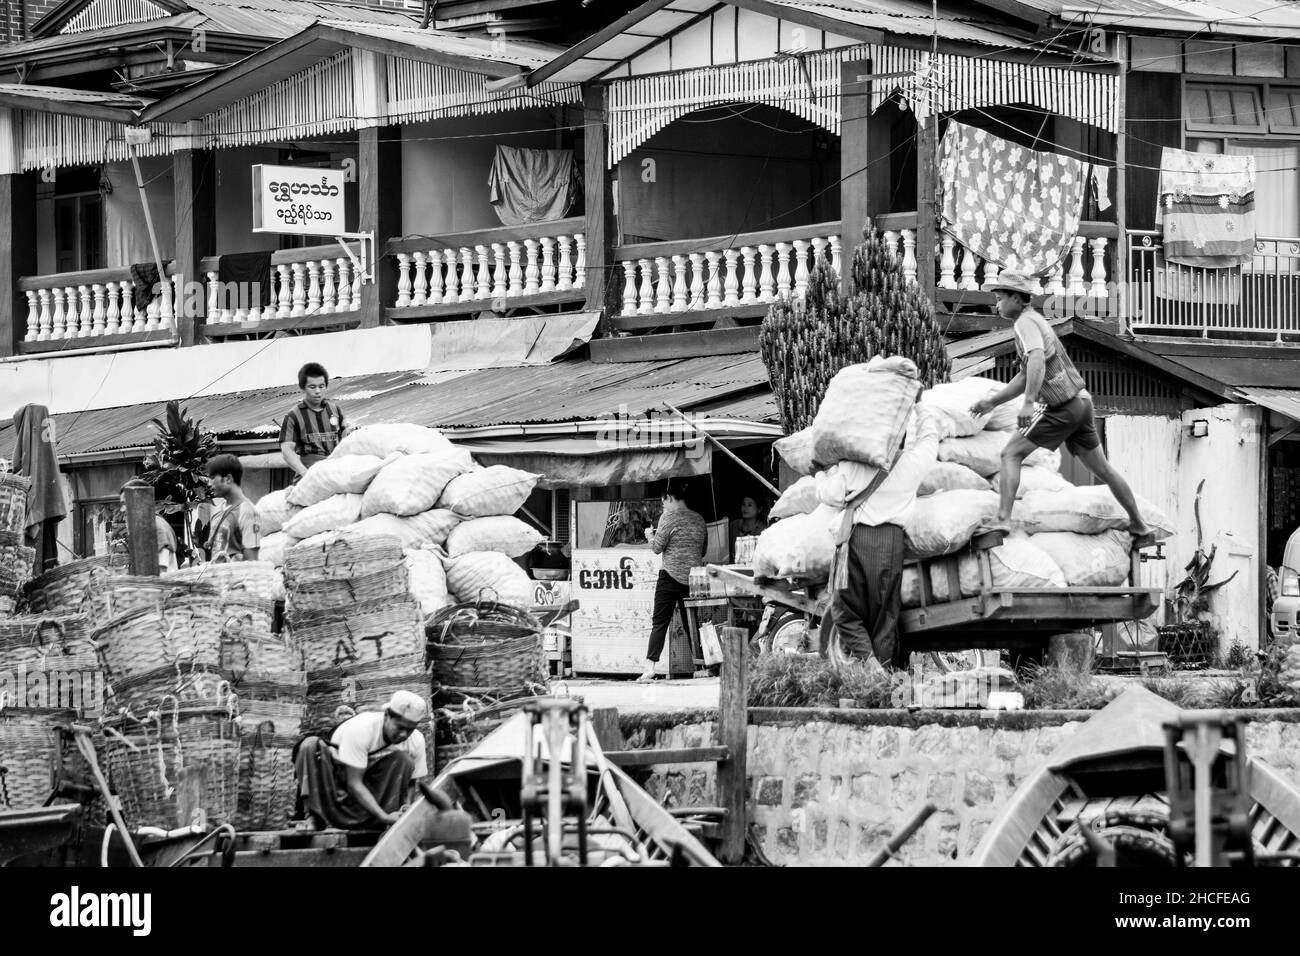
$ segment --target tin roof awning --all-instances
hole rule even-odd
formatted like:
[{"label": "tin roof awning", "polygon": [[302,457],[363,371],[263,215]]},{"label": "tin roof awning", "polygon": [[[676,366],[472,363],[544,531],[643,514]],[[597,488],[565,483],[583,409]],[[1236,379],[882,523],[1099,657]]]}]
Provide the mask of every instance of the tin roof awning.
[{"label": "tin roof awning", "polygon": [[1057,16],[1062,23],[1085,23],[1097,26],[1122,26],[1129,30],[1196,35],[1203,40],[1218,36],[1256,37],[1279,40],[1300,37],[1300,8],[1294,3],[1280,3],[1275,0],[1104,0],[1099,4],[1080,2],[1061,2]]},{"label": "tin roof awning", "polygon": [[442,31],[334,20],[322,21],[253,54],[210,77],[153,105],[143,114],[146,121],[180,122],[198,119],[226,105],[297,74],[344,49],[364,50],[466,71],[494,78],[506,78],[546,64],[560,48],[538,43],[469,37]]},{"label": "tin roof awning", "polygon": [[56,87],[14,84],[0,84],[0,107],[55,113],[128,124],[136,123],[138,113],[154,101],[140,97],[110,92],[99,92]]},{"label": "tin roof awning", "polygon": [[1256,387],[1252,388],[1244,388],[1238,387],[1237,391],[1241,398],[1252,403],[1268,409],[1290,419],[1294,422],[1300,423],[1300,390],[1292,389]]}]

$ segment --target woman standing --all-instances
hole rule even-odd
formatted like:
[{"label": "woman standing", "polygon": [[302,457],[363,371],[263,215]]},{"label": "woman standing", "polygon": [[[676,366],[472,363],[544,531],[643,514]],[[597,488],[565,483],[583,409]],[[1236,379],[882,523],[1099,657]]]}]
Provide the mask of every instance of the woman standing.
[{"label": "woman standing", "polygon": [[736,542],[739,537],[760,535],[767,528],[766,509],[755,496],[745,496],[741,502],[741,518],[733,519],[729,524],[729,551],[733,564],[736,560]]},{"label": "woman standing", "polygon": [[685,480],[670,479],[662,499],[663,509],[656,529],[646,528],[646,535],[654,553],[663,555],[662,568],[657,580],[651,630],[647,655],[647,668],[637,681],[650,683],[654,678],[654,670],[663,648],[673,612],[689,594],[689,571],[703,561],[707,543],[706,523],[702,516],[689,508],[686,503],[687,486]]}]

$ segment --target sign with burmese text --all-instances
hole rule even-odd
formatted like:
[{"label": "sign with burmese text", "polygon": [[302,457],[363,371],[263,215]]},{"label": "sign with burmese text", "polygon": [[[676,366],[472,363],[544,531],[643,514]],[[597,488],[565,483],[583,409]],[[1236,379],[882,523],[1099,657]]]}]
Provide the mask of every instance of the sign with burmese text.
[{"label": "sign with burmese text", "polygon": [[[656,585],[661,565],[661,557],[653,553],[647,544],[576,550],[572,551],[571,596],[579,602],[572,618],[572,662],[576,673],[641,673],[645,667]],[[690,661],[691,652],[678,615],[674,614],[666,648],[660,657],[658,673],[666,673],[670,650],[675,661]]]},{"label": "sign with burmese text", "polygon": [[252,166],[253,209],[253,232],[261,232],[324,236],[337,236],[345,231],[344,170],[287,167],[259,164]]}]

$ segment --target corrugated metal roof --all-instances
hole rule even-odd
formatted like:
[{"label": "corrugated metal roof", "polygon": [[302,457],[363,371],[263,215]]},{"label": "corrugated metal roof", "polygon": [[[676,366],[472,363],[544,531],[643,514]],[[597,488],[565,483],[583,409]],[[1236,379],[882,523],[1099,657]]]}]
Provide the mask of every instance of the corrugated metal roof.
[{"label": "corrugated metal roof", "polygon": [[0,95],[8,94],[41,98],[61,102],[114,107],[124,109],[138,109],[152,101],[134,96],[112,92],[101,92],[46,86],[0,83]]},{"label": "corrugated metal roof", "polygon": [[1185,31],[1205,40],[1217,35],[1261,36],[1278,39],[1300,36],[1300,5],[1294,2],[1280,2],[1273,0],[1105,0],[1098,4],[1080,1],[1060,4],[1056,14],[1064,21],[1082,20],[1101,25],[1126,25],[1132,28]]},{"label": "corrugated metal roof", "polygon": [[1242,397],[1251,402],[1290,418],[1300,423],[1300,390],[1275,388],[1256,387],[1254,388],[1238,388],[1238,392]]},{"label": "corrugated metal roof", "polygon": [[[766,391],[767,375],[759,355],[746,355],[628,363],[595,363],[585,360],[562,361],[546,366],[484,370],[449,376],[445,373],[393,372],[337,380],[330,397],[341,404],[350,420],[359,424],[405,420],[445,429],[597,420],[623,413],[636,416],[661,407],[664,399],[685,410],[707,405],[711,415],[766,421],[775,420],[775,407]],[[150,446],[153,440],[152,419],[164,416],[164,402],[54,415],[59,456],[82,456]],[[285,414],[299,398],[298,388],[291,386],[187,399],[182,402],[188,414],[223,439],[274,437]],[[0,423],[0,449],[8,450],[13,440],[12,422]]]},{"label": "corrugated metal roof", "polygon": [[516,39],[475,37],[443,31],[412,27],[383,26],[339,20],[322,20],[323,25],[335,27],[357,35],[393,40],[416,49],[449,54],[485,62],[510,63],[523,67],[536,68],[548,62],[564,49],[560,46]]},{"label": "corrugated metal roof", "polygon": [[907,0],[821,0],[815,3],[804,0],[772,0],[776,6],[813,13],[845,23],[902,35],[932,36],[937,28],[939,39],[1001,47],[1007,47],[1009,38],[1004,26],[989,18],[977,18],[969,15],[970,8],[940,4],[937,21],[932,18],[931,4]]}]

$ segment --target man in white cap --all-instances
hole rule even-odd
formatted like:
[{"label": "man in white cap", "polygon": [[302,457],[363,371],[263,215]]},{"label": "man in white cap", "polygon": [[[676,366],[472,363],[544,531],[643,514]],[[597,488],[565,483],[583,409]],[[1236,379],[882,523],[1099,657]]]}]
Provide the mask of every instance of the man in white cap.
[{"label": "man in white cap", "polygon": [[980,528],[985,531],[1009,531],[1024,460],[1039,448],[1052,451],[1064,443],[1071,453],[1108,487],[1128,515],[1135,547],[1152,543],[1151,530],[1144,521],[1131,488],[1106,458],[1095,423],[1092,400],[1083,380],[1047,319],[1031,306],[1032,286],[1029,277],[1010,271],[1001,273],[993,286],[999,314],[1013,323],[1014,342],[1024,368],[1004,389],[971,407],[974,416],[986,415],[999,405],[1023,395],[1023,403],[1018,415],[1019,428],[1002,451],[999,484],[1001,503],[996,519]]},{"label": "man in white cap", "polygon": [[400,690],[394,693],[383,711],[362,712],[345,720],[333,730],[327,742],[320,736],[307,737],[299,745],[295,758],[299,798],[310,824],[345,829],[375,828],[396,823],[401,805],[411,796],[414,782],[428,774],[425,738],[415,727],[427,716],[426,704],[418,694]]}]

